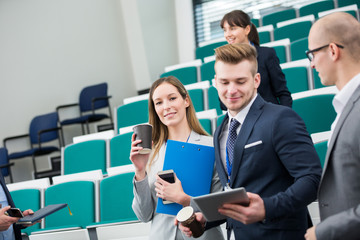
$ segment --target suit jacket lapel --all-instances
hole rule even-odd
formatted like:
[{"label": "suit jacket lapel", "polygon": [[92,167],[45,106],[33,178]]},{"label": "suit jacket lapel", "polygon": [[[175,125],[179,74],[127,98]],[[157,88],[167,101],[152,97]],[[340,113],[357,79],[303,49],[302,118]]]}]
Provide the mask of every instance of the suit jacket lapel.
[{"label": "suit jacket lapel", "polygon": [[217,151],[215,151],[215,159],[217,171],[220,179],[223,186],[226,186],[228,177],[227,176],[227,172],[223,164],[221,159],[220,146],[220,135],[221,135],[224,124],[228,121],[228,114],[226,114],[220,126],[218,126],[214,134],[214,146]]},{"label": "suit jacket lapel", "polygon": [[264,100],[258,95],[255,100],[248,113],[241,127],[241,129],[238,135],[235,143],[234,152],[233,156],[234,156],[233,164],[232,168],[232,172],[230,180],[230,187],[232,187],[234,183],[234,179],[236,179],[239,171],[242,160],[243,151],[245,146],[252,131],[257,120],[261,114],[262,113],[262,109],[264,105]]},{"label": "suit jacket lapel", "polygon": [[331,137],[325,159],[324,168],[322,175],[324,175],[325,170],[326,170],[331,153],[336,141],[343,124],[347,117],[351,111],[355,102],[360,98],[360,85],[355,91],[348,101],[342,112],[340,117],[335,127]]},{"label": "suit jacket lapel", "polygon": [[3,189],[7,198],[7,200],[9,204],[11,207],[15,207],[15,206],[9,191],[8,190],[6,186],[5,180],[0,170],[0,182],[1,186]]}]

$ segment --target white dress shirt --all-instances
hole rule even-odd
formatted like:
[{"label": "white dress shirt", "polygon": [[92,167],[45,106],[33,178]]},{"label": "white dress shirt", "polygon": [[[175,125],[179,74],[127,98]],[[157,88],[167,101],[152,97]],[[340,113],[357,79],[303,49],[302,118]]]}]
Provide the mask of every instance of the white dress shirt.
[{"label": "white dress shirt", "polygon": [[337,115],[334,121],[331,126],[331,131],[328,143],[328,145],[330,141],[334,130],[343,110],[351,96],[352,96],[354,92],[360,84],[360,74],[358,74],[348,82],[335,96],[332,103],[337,114]]},{"label": "white dress shirt", "polygon": [[228,136],[229,130],[230,122],[234,117],[240,124],[236,131],[238,135],[239,133],[242,125],[251,107],[257,96],[256,94],[246,107],[241,110],[236,116],[231,116],[228,109],[227,115],[228,113],[229,118],[227,123],[225,123],[221,132],[219,140],[220,142],[220,149],[221,159],[225,169],[227,170],[226,157],[226,144]]}]

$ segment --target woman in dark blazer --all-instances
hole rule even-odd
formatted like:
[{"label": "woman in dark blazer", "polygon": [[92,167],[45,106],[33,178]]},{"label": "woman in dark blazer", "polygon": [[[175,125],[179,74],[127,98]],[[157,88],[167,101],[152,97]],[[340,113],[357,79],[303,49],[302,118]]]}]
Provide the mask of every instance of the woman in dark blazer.
[{"label": "woman in dark blazer", "polygon": [[[250,17],[244,12],[240,10],[235,10],[226,14],[223,18],[220,25],[224,32],[224,37],[229,44],[236,43],[248,43],[256,48],[257,51],[258,71],[261,77],[261,81],[258,92],[265,101],[290,107],[292,106],[292,100],[291,95],[286,85],[286,81],[285,76],[281,70],[279,60],[273,48],[263,47],[259,46],[259,36],[256,27],[251,21]],[[226,111],[226,108],[221,102],[221,108]]]}]

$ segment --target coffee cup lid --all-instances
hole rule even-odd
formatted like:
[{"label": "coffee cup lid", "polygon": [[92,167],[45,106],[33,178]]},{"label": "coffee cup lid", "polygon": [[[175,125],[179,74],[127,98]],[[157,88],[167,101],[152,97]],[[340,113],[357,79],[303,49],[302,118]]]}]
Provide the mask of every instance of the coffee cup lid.
[{"label": "coffee cup lid", "polygon": [[178,212],[177,217],[176,217],[179,222],[183,222],[190,218],[193,215],[194,211],[192,207],[190,206],[188,206],[183,208]]}]

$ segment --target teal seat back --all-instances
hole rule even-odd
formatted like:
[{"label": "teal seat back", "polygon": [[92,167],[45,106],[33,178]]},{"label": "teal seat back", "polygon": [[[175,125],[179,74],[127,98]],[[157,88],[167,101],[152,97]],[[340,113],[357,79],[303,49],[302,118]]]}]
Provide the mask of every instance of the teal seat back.
[{"label": "teal seat back", "polygon": [[196,58],[197,59],[202,59],[202,60],[206,57],[214,55],[215,53],[214,49],[223,45],[227,44],[227,42],[225,41],[220,41],[222,42],[218,42],[210,44],[200,47],[196,48],[195,52]]},{"label": "teal seat back", "polygon": [[110,140],[110,167],[114,167],[119,166],[131,164],[131,162],[129,158],[131,147],[131,139],[133,132],[128,132],[130,133],[121,134],[114,137]]},{"label": "teal seat back", "polygon": [[188,93],[194,106],[196,112],[203,111],[204,109],[204,97],[203,90],[201,89],[190,89],[192,90],[188,90]]},{"label": "teal seat back", "polygon": [[[21,209],[23,211],[28,209],[32,209],[34,212],[40,209],[41,205],[41,201],[40,190],[36,189],[20,189],[22,190],[18,190],[10,192],[12,198],[14,202],[16,207]],[[21,231],[30,235],[31,232],[40,229],[40,224],[36,224],[34,225],[26,228],[21,230]]]},{"label": "teal seat back", "polygon": [[133,184],[134,172],[125,173],[105,178],[100,183],[100,221],[119,221],[117,222],[126,221],[137,220],[136,216],[132,209],[133,193]]},{"label": "teal seat back", "polygon": [[215,62],[216,61],[212,61],[205,63],[200,67],[201,73],[201,80],[204,81],[209,80],[210,82],[213,78],[214,80],[215,72],[214,68]]},{"label": "teal seat back", "polygon": [[313,14],[315,17],[320,12],[329,10],[334,9],[334,1],[330,0],[325,0],[327,1],[319,1],[312,3],[306,5],[299,8],[299,15],[300,17],[309,15]]},{"label": "teal seat back", "polygon": [[292,9],[288,9],[272,13],[266,15],[262,17],[262,24],[263,26],[270,25],[270,24],[274,26],[275,29],[277,23],[280,22],[296,18],[296,13],[295,9],[291,8]]},{"label": "teal seat back", "polygon": [[66,146],[64,152],[64,174],[70,174],[100,169],[102,170],[103,174],[106,172],[106,140],[91,140],[89,141],[81,142],[74,144]]},{"label": "teal seat back", "polygon": [[252,18],[251,21],[257,28],[260,27],[259,19],[256,19]]},{"label": "teal seat back", "polygon": [[307,49],[308,51],[308,38],[306,37],[304,38],[302,38],[295,41],[290,44],[291,60],[294,61],[307,58],[305,52]]},{"label": "teal seat back", "polygon": [[314,89],[322,88],[325,87],[321,82],[321,80],[316,69],[312,69],[314,82]]},{"label": "teal seat back", "polygon": [[320,132],[329,131],[332,123],[336,117],[336,113],[332,105],[332,101],[335,95],[331,94],[325,94],[323,95],[319,95],[306,97],[294,100],[292,108],[296,112],[297,112],[304,121],[307,129],[310,134]]},{"label": "teal seat back", "polygon": [[189,67],[185,67],[177,69],[161,74],[160,78],[164,77],[173,76],[179,79],[183,85],[185,85],[195,83],[197,82],[197,77],[198,79],[197,72],[197,67],[193,66]]},{"label": "teal seat back", "polygon": [[354,4],[357,4],[358,10],[360,7],[360,1],[358,0],[337,0],[338,4],[338,7],[342,7]]},{"label": "teal seat back", "polygon": [[321,166],[324,167],[325,158],[326,158],[327,147],[328,141],[324,141],[322,142],[321,142],[314,144],[315,149],[320,159]]},{"label": "teal seat back", "polygon": [[286,47],[284,46],[273,46],[275,47],[271,47],[275,50],[277,56],[278,56],[280,63],[283,63],[287,62],[286,53]]},{"label": "teal seat back", "polygon": [[68,226],[78,226],[85,227],[95,222],[95,198],[94,183],[90,181],[75,181],[71,182],[67,182],[51,186],[45,190],[45,206],[52,204],[56,204],[67,203],[73,215],[70,215],[68,208],[64,208],[52,214],[45,218],[45,228],[60,228]]},{"label": "teal seat back", "polygon": [[220,106],[220,102],[217,90],[214,86],[210,86],[210,88],[208,90],[208,97],[209,109],[216,109],[217,113],[217,115],[221,115],[222,113],[221,107]]},{"label": "teal seat back", "polygon": [[305,67],[290,67],[292,68],[287,68],[283,69],[283,74],[284,72],[287,83],[287,86],[291,94],[295,93],[309,90],[308,81],[308,75],[307,68]]},{"label": "teal seat back", "polygon": [[262,31],[257,34],[259,34],[260,44],[271,42],[271,38],[270,33],[269,31]]},{"label": "teal seat back", "polygon": [[345,11],[345,12],[350,14],[351,15],[355,18],[357,19],[357,15],[356,11],[352,10],[348,10],[350,11]]},{"label": "teal seat back", "polygon": [[199,121],[201,125],[204,129],[209,135],[212,135],[212,124],[210,119],[199,119]]},{"label": "teal seat back", "polygon": [[226,114],[222,114],[224,115],[220,115],[217,119],[217,126],[220,126]]},{"label": "teal seat back", "polygon": [[278,40],[288,38],[290,39],[290,43],[297,40],[308,36],[312,23],[311,21],[305,21],[303,22],[299,22],[287,25],[279,28],[275,28],[274,31],[274,40]]},{"label": "teal seat back", "polygon": [[148,122],[149,115],[148,112],[148,100],[142,100],[138,101],[123,105],[118,107],[116,111],[117,119],[117,127],[116,132],[119,133],[119,128],[126,127],[134,125]]}]

